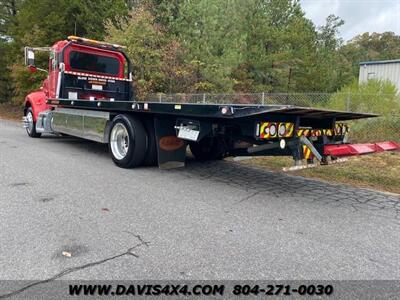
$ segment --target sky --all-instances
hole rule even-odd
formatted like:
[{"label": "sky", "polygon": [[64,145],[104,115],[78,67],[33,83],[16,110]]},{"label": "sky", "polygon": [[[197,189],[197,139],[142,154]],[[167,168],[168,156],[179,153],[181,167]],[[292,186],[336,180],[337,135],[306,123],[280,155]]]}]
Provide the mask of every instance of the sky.
[{"label": "sky", "polygon": [[326,17],[331,14],[341,17],[346,23],[341,27],[340,34],[344,41],[347,41],[359,34],[366,32],[379,32],[392,31],[400,36],[400,0],[300,0],[302,7],[306,14],[307,18],[311,19],[316,26],[324,25]]}]

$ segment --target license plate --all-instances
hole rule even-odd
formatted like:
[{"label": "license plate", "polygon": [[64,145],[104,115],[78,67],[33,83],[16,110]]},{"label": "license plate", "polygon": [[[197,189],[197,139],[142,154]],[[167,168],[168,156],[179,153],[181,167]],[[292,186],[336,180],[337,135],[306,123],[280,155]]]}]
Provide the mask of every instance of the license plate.
[{"label": "license plate", "polygon": [[185,127],[181,127],[179,130],[178,134],[178,138],[179,138],[191,141],[197,141],[199,135],[199,131],[195,130]]}]

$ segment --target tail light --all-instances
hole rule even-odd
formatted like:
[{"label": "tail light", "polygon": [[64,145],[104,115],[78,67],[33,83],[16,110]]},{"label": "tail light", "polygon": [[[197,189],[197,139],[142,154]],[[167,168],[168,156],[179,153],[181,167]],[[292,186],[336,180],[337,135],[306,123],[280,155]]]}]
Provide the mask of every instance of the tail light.
[{"label": "tail light", "polygon": [[269,128],[269,132],[271,137],[275,137],[277,132],[277,127],[275,123],[272,123]]},{"label": "tail light", "polygon": [[278,131],[279,136],[285,136],[286,132],[286,127],[285,123],[280,123]]},{"label": "tail light", "polygon": [[256,125],[256,130],[258,134],[255,135],[259,136],[261,139],[267,139],[281,137],[286,137],[284,138],[292,137],[294,132],[294,123],[284,122],[263,122]]}]

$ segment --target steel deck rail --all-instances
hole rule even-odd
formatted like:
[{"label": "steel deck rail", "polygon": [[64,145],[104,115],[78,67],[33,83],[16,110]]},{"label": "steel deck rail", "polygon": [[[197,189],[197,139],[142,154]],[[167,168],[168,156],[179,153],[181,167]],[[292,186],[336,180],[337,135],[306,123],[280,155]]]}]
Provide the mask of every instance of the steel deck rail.
[{"label": "steel deck rail", "polygon": [[[313,108],[301,107],[289,105],[269,105],[235,104],[220,104],[188,103],[137,102],[125,101],[84,100],[82,99],[77,100],[65,99],[48,99],[47,103],[53,106],[108,111],[141,112],[146,113],[201,117],[234,119],[239,118],[255,116],[266,114],[283,115],[293,117],[298,117],[310,119],[315,119],[334,118],[338,121],[350,120],[374,117],[378,116],[377,114],[357,113]],[[233,111],[229,114],[223,114],[220,109],[226,107]]]}]

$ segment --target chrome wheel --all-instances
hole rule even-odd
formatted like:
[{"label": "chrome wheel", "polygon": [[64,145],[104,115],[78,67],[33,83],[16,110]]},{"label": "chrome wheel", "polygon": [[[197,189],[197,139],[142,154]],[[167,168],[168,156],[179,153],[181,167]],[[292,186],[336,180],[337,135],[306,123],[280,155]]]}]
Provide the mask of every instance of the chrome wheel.
[{"label": "chrome wheel", "polygon": [[117,166],[124,168],[132,168],[141,165],[146,154],[147,148],[147,135],[142,123],[136,116],[120,114],[114,117],[110,126],[111,128],[108,135],[108,146],[112,159]]},{"label": "chrome wheel", "polygon": [[110,136],[110,142],[111,150],[113,154],[116,159],[120,160],[124,159],[128,152],[129,148],[129,136],[128,131],[125,126],[121,123],[116,123],[112,129]]},{"label": "chrome wheel", "polygon": [[31,135],[33,128],[34,124],[32,112],[30,111],[29,110],[26,116],[27,125],[26,129],[29,135],[30,133]]}]

